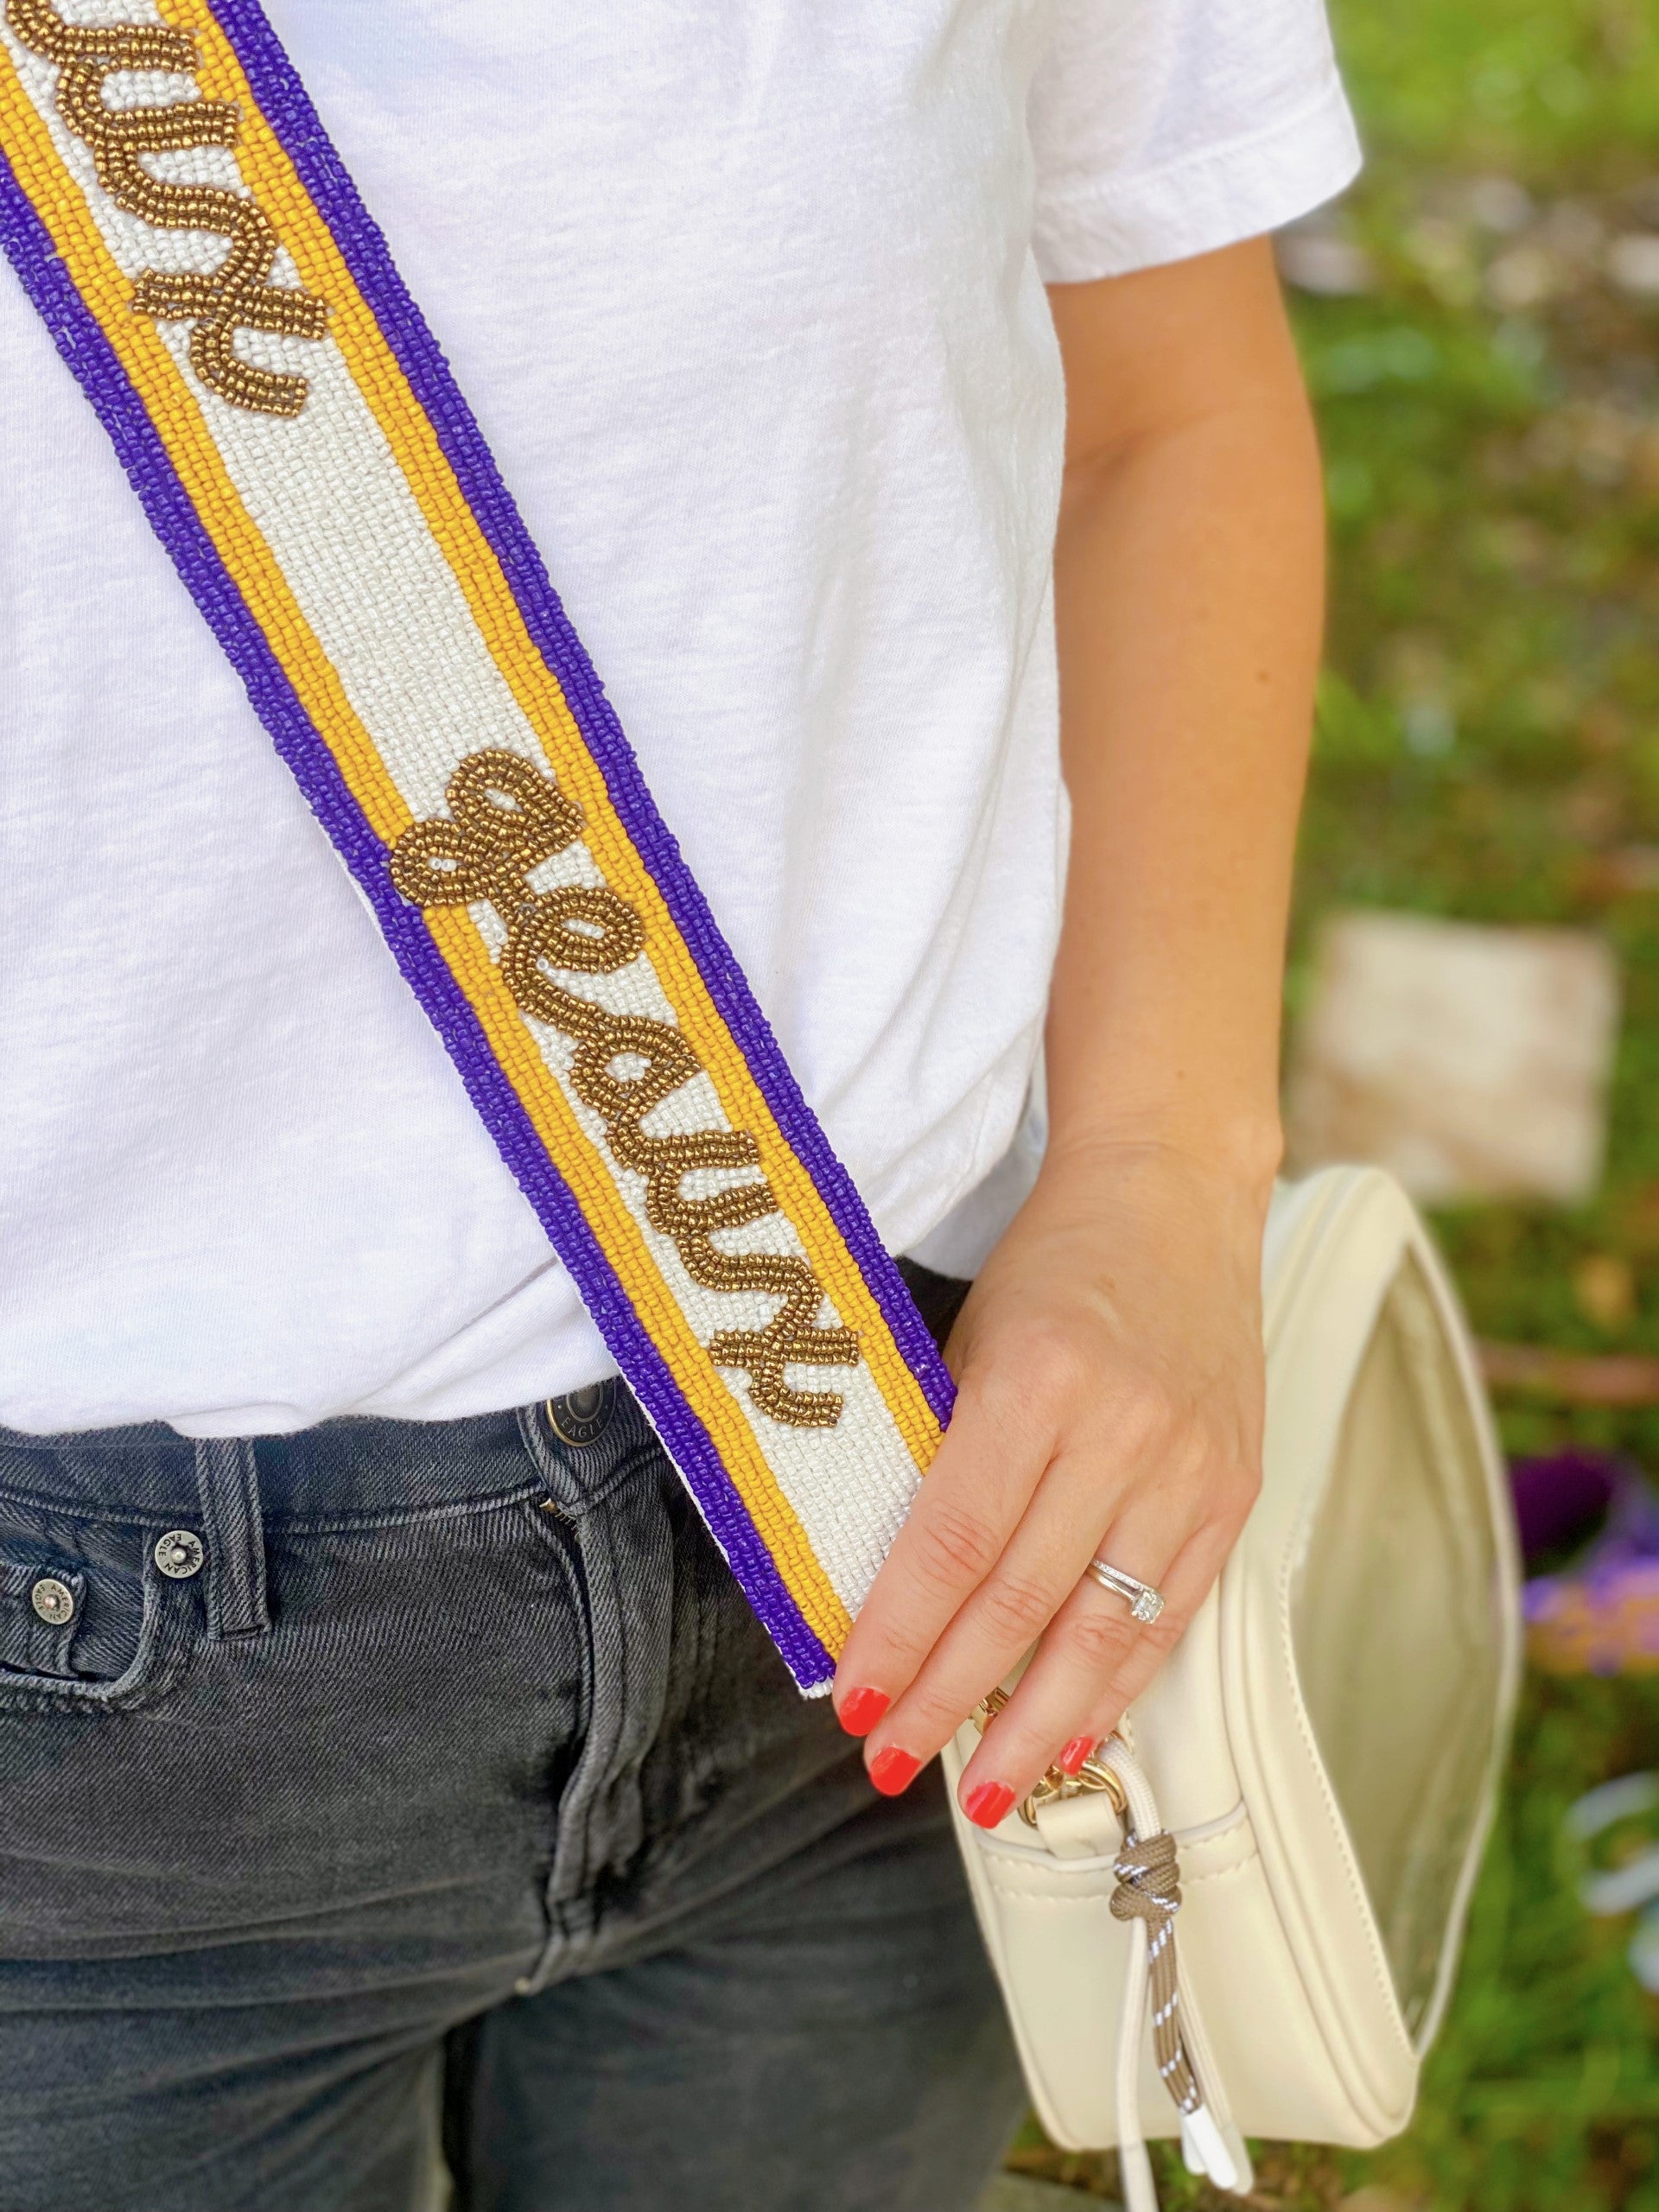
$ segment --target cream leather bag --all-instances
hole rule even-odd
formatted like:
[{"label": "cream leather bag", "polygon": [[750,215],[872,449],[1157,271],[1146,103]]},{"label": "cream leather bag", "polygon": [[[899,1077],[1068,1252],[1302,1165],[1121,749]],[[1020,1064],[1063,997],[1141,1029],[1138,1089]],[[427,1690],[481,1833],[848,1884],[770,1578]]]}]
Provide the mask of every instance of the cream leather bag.
[{"label": "cream leather bag", "polygon": [[[1517,1571],[1506,1486],[1468,1335],[1442,1265],[1404,1192],[1379,1170],[1335,1168],[1278,1192],[1263,1253],[1268,1392],[1263,1491],[1218,1583],[1154,1684],[1077,1785],[1054,1775],[992,1833],[957,1820],[974,1896],[1040,2119],[1055,2142],[1071,2148],[1119,2147],[1129,2212],[1156,2204],[1143,2138],[1180,2133],[1188,2166],[1239,2192],[1251,2186],[1243,2134],[1370,2146],[1403,2128],[1446,2002],[1503,1753],[1518,1668]],[[976,1739],[969,1726],[945,1754],[952,1786]]]}]

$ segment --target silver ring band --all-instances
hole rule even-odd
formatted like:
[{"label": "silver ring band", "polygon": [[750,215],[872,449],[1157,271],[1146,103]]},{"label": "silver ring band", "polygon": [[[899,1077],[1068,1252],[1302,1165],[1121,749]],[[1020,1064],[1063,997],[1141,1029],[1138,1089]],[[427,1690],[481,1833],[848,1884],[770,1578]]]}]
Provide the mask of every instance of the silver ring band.
[{"label": "silver ring band", "polygon": [[1147,1625],[1156,1620],[1165,1607],[1165,1597],[1156,1589],[1098,1557],[1090,1561],[1086,1572],[1103,1589],[1128,1602],[1133,1619]]}]

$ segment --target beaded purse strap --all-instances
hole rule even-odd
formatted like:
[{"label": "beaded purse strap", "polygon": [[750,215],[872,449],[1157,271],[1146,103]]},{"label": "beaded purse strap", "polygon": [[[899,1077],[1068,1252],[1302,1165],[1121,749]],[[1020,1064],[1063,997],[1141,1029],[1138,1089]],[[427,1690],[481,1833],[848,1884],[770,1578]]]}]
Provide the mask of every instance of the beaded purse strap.
[{"label": "beaded purse strap", "polygon": [[752,1602],[804,1690],[821,1689],[949,1417],[950,1382],[906,1290],[790,1071],[667,829],[469,410],[257,0],[7,0],[0,29],[0,229],[9,257],[108,433],[149,516],[279,751],[369,902],[394,957]]}]

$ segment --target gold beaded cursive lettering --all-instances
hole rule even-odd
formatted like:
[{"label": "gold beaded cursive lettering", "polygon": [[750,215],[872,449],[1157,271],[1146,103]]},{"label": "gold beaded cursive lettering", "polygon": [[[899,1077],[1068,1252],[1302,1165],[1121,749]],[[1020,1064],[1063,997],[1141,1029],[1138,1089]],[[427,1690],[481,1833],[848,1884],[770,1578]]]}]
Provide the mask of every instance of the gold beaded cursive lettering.
[{"label": "gold beaded cursive lettering", "polygon": [[327,304],[304,290],[270,283],[279,244],[273,225],[255,200],[226,189],[166,181],[149,171],[142,156],[236,146],[242,118],[236,102],[205,99],[116,110],[105,102],[105,80],[118,72],[153,71],[194,76],[199,62],[194,35],[156,24],[77,25],[67,22],[48,0],[7,0],[6,21],[19,41],[60,69],[56,105],[65,124],[91,150],[100,185],[118,207],[159,229],[205,231],[227,238],[230,251],[213,273],[144,271],[133,289],[132,310],[155,320],[191,322],[189,359],[201,382],[228,402],[248,411],[291,417],[302,411],[309,390],[305,378],[262,368],[242,359],[233,349],[238,331],[248,330],[316,340],[327,330]]},{"label": "gold beaded cursive lettering", "polygon": [[536,867],[576,840],[583,824],[580,810],[526,759],[494,748],[464,759],[445,789],[449,817],[416,823],[393,847],[391,872],[398,893],[421,908],[487,902],[507,929],[500,972],[519,1010],[576,1040],[570,1081],[578,1098],[603,1122],[615,1160],[645,1178],[646,1219],[672,1242],[692,1280],[711,1290],[774,1294],[784,1301],[764,1328],[719,1331],[708,1345],[713,1363],[747,1373],[753,1402],[774,1419],[795,1427],[835,1427],[844,1405],[839,1394],[796,1389],[785,1377],[787,1365],[856,1366],[861,1355],[854,1331],[817,1325],[824,1293],[802,1256],[725,1251],[714,1243],[715,1232],[746,1226],[780,1212],[769,1183],[753,1179],[698,1198],[684,1195],[684,1178],[699,1170],[759,1168],[759,1146],[748,1132],[726,1129],[656,1137],[644,1131],[643,1120],[702,1068],[682,1029],[649,1017],[613,1013],[563,986],[556,975],[610,975],[626,967],[645,950],[645,929],[636,912],[610,888],[576,884],[536,893],[527,880]]}]

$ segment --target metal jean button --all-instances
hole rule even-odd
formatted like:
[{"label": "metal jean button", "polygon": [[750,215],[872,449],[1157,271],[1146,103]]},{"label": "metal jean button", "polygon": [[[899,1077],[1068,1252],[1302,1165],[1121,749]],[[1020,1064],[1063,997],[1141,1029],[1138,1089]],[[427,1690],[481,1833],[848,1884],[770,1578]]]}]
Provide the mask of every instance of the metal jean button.
[{"label": "metal jean button", "polygon": [[53,1576],[43,1576],[34,1583],[29,1593],[32,1608],[41,1620],[53,1626],[62,1626],[72,1619],[75,1608],[74,1592],[61,1580]]},{"label": "metal jean button", "polygon": [[201,1540],[193,1530],[175,1529],[163,1533],[156,1544],[153,1555],[157,1567],[162,1574],[175,1580],[190,1579],[200,1571],[205,1560],[205,1549]]},{"label": "metal jean button", "polygon": [[546,1401],[545,1414],[553,1433],[567,1446],[580,1446],[594,1443],[608,1426],[612,1407],[612,1391],[609,1383],[599,1382]]}]

